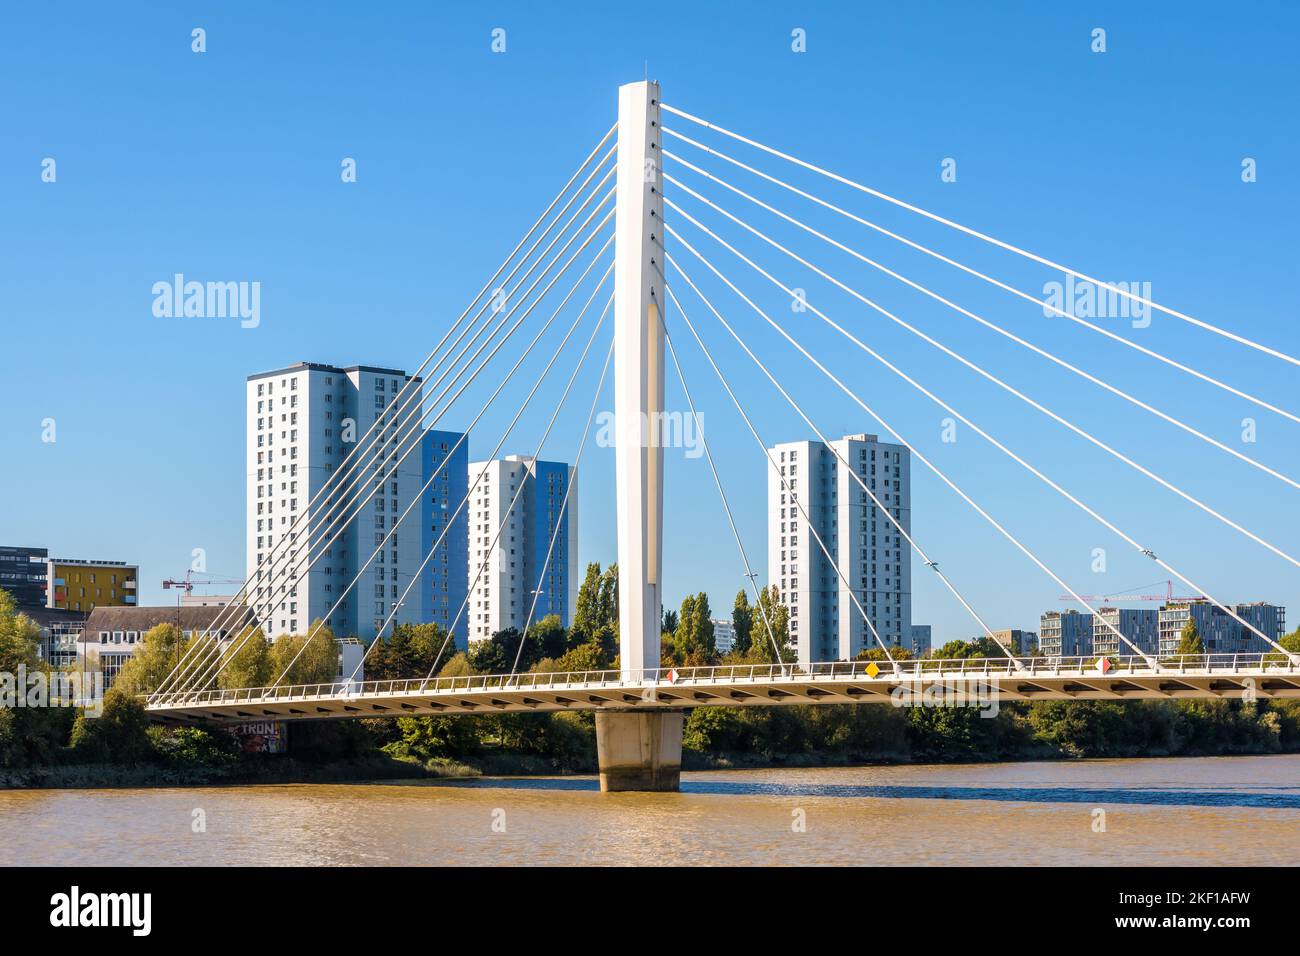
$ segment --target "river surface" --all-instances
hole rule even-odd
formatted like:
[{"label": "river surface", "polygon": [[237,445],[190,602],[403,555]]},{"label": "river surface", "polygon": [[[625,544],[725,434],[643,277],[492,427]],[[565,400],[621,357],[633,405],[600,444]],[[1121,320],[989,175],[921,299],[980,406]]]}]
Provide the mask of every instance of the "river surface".
[{"label": "river surface", "polygon": [[701,864],[1192,865],[1295,864],[1300,861],[1300,756],[1256,757],[696,772],[683,774],[680,794],[601,794],[592,777],[488,778],[473,780],[161,789],[0,791],[0,864],[306,865],[531,864]]}]

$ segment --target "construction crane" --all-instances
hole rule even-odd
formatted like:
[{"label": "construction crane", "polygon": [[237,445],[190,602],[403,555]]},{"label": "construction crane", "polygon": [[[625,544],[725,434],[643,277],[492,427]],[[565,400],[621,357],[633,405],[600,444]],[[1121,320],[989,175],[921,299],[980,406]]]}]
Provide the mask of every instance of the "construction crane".
[{"label": "construction crane", "polygon": [[196,584],[203,585],[232,584],[243,585],[242,581],[234,579],[206,576],[201,580],[195,581],[193,569],[187,571],[184,580],[167,579],[162,582],[162,586],[165,590],[174,588],[183,590],[187,594],[192,593]]},{"label": "construction crane", "polygon": [[[193,569],[188,569],[183,580],[167,579],[162,582],[163,589],[176,589],[187,595],[192,593],[195,585],[236,584],[242,586],[243,582],[227,578],[214,577],[203,575],[201,580],[195,581]],[[180,637],[183,632],[181,618],[182,594],[178,593],[176,613],[176,634],[177,666],[181,660],[181,642]]]},{"label": "construction crane", "polygon": [[[1207,600],[1204,595],[1194,596],[1174,596],[1171,579],[1163,582],[1156,582],[1107,595],[1092,595],[1086,594],[1077,596],[1085,601],[1109,603],[1116,601],[1160,601],[1166,603],[1186,603]],[[1137,594],[1131,593],[1157,586],[1162,583],[1166,584],[1165,594]],[[1059,597],[1060,601],[1070,601],[1075,599],[1074,595],[1066,594]]]}]

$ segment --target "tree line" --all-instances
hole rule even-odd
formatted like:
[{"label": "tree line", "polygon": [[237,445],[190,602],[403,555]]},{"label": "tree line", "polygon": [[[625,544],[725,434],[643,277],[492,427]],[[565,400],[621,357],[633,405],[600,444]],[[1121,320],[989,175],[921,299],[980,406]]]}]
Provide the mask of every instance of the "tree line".
[{"label": "tree line", "polygon": [[[803,761],[987,759],[1300,751],[1300,701],[1003,702],[992,719],[971,708],[865,706],[740,708],[695,708],[688,714],[684,739],[689,764]],[[244,759],[228,732],[151,725],[140,698],[158,687],[192,645],[171,623],[150,629],[105,696],[101,716],[94,719],[67,707],[0,707],[0,769],[75,764],[233,765]],[[351,721],[308,721],[291,724],[290,748],[298,757],[323,761],[379,756],[424,766],[460,760],[481,762],[502,754],[524,755],[542,762],[535,770],[590,770],[594,765],[594,714],[579,713],[380,718]],[[618,669],[617,568],[590,564],[583,579],[570,628],[553,615],[531,624],[524,636],[512,628],[460,650],[436,624],[400,624],[368,649],[366,680],[503,673],[514,670],[544,672]],[[791,660],[787,612],[772,589],[763,589],[754,604],[740,591],[732,606],[733,647],[720,654],[707,594],[692,594],[663,616],[662,663],[665,667]],[[339,651],[331,631],[323,627],[313,640],[286,634],[269,640],[259,631],[228,644],[227,666],[208,685],[226,688],[266,686],[283,673],[286,684],[328,682],[338,675]],[[40,628],[0,590],[0,674],[49,669],[39,656]],[[982,639],[946,643],[934,653],[945,658],[1005,656],[992,640]],[[1199,653],[1194,625],[1184,633],[1179,652]],[[1300,654],[1299,628],[1281,642]],[[883,656],[877,647],[862,656]]]}]

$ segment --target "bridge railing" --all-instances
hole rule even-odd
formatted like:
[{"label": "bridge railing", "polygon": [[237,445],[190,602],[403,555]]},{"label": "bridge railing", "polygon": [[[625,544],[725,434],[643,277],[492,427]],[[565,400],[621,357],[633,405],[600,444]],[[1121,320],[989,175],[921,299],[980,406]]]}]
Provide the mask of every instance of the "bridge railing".
[{"label": "bridge railing", "polygon": [[479,694],[496,690],[515,694],[532,690],[561,691],[646,689],[688,685],[854,680],[887,682],[1010,677],[1065,676],[1122,678],[1127,675],[1229,674],[1242,671],[1300,674],[1300,664],[1279,654],[1182,654],[1156,658],[1109,656],[1104,672],[1097,656],[1022,657],[1015,661],[1005,658],[922,659],[891,662],[865,661],[821,662],[810,664],[729,664],[675,668],[654,668],[637,671],[601,670],[395,679],[378,681],[348,680],[266,688],[215,689],[156,695],[147,699],[148,707],[213,706],[362,697]]}]

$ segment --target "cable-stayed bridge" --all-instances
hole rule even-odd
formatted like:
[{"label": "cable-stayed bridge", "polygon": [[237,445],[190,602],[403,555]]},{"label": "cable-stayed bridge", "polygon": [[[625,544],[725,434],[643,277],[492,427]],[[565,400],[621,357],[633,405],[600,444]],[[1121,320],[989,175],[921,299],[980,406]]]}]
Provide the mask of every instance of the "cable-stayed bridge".
[{"label": "cable-stayed bridge", "polygon": [[[641,82],[621,87],[617,119],[395,397],[261,559],[236,597],[184,653],[146,702],[154,719],[195,722],[562,710],[596,710],[602,781],[610,789],[676,788],[683,708],[931,700],[1141,699],[1300,697],[1300,657],[1135,536],[883,354],[861,333],[861,313],[880,316],[1274,556],[1300,567],[1296,557],[1165,476],[841,280],[815,254],[799,252],[747,218],[757,213],[860,263],[1276,481],[1300,489],[1296,480],[1173,414],[895,271],[754,193],[786,195],[883,236],[1234,397],[1300,424],[1299,416],[1264,399],[996,278],[787,181],[789,168],[825,179],[1222,339],[1294,367],[1297,358],[894,197],[661,102],[657,83]],[[577,473],[607,378],[614,394],[619,646],[618,670],[557,673],[521,672],[522,637],[510,674],[438,677],[452,634],[471,618],[470,601],[524,487],[521,481],[498,527],[478,526],[468,592],[426,677],[368,682],[358,677],[377,639],[347,679],[321,684],[293,683],[294,666],[323,630],[319,621],[277,678],[265,687],[231,688],[227,671],[249,641],[265,639],[255,625],[296,593],[297,583],[327,555],[371,496],[477,381],[492,389],[460,441],[494,408],[518,408],[488,458],[497,457],[547,381],[564,383],[532,454],[541,457],[582,370],[600,369],[573,465]],[[782,653],[673,339],[673,331],[702,355],[779,485],[783,511],[826,571],[879,661],[661,668],[665,379],[671,369],[685,396],[761,625],[777,661]],[[1233,620],[1262,649],[1259,653],[1176,655],[1137,645],[831,368],[801,334],[810,317],[981,437],[1016,466]],[[1003,641],[910,529],[910,522],[865,468],[845,459],[745,334],[757,322],[770,327],[856,414],[863,413],[1108,630],[1117,653],[1087,657],[1024,657]],[[855,583],[817,527],[794,469],[778,463],[733,384],[738,373],[768,383],[835,457],[871,525],[912,551],[1004,657],[973,660],[905,660],[878,629],[864,579]],[[818,306],[746,250],[758,247],[855,300],[853,315]],[[355,577],[335,595],[323,622],[348,598],[452,458],[449,453],[403,513],[393,518]],[[382,636],[478,489],[478,475],[377,631]],[[708,339],[712,321],[746,355],[745,369],[724,369]],[[764,308],[754,284],[802,306],[799,327]],[[561,524],[557,520],[521,635],[529,632]],[[531,356],[552,354],[531,383],[515,379]],[[729,295],[724,302],[704,290],[706,283]],[[776,174],[753,164],[776,159]],[[537,346],[562,331],[558,346]],[[507,344],[522,351],[511,364]]]}]

